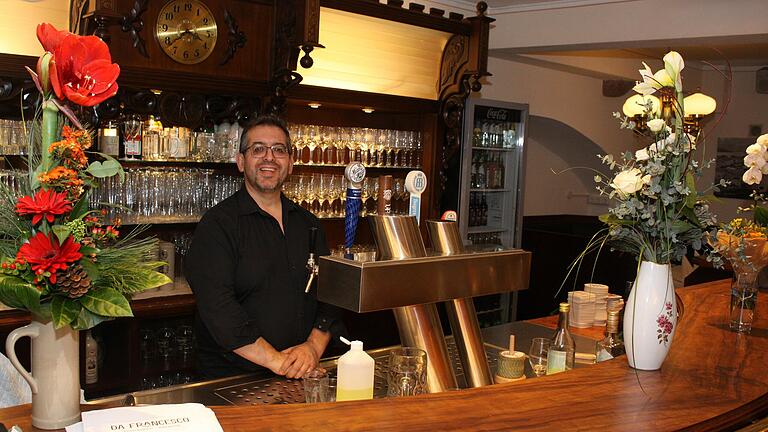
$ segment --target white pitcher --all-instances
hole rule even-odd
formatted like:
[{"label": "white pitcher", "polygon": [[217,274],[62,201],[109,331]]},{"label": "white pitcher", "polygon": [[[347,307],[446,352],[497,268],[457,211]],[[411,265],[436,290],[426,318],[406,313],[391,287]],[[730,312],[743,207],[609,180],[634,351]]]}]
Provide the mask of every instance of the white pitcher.
[{"label": "white pitcher", "polygon": [[[32,425],[41,429],[59,429],[80,421],[79,344],[79,333],[68,326],[56,330],[51,321],[44,321],[34,318],[30,324],[12,331],[6,341],[6,353],[12,364],[28,382],[32,391]],[[20,364],[15,351],[15,345],[18,339],[27,336],[31,338],[31,373]]]}]

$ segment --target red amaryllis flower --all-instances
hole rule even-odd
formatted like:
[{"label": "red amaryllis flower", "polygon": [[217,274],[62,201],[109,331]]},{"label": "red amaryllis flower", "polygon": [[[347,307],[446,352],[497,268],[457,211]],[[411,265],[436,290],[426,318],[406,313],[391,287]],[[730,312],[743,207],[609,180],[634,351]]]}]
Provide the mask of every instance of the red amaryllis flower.
[{"label": "red amaryllis flower", "polygon": [[41,43],[45,49],[53,53],[53,58],[50,63],[50,78],[53,89],[59,99],[67,99],[76,104],[84,106],[93,106],[116,94],[118,89],[116,81],[120,72],[119,66],[113,63],[107,45],[99,38],[95,36],[80,36],[65,32],[58,31],[51,24],[40,24],[37,33]]},{"label": "red amaryllis flower", "polygon": [[56,215],[61,215],[72,211],[72,204],[67,199],[67,193],[58,193],[52,190],[39,190],[34,197],[26,196],[19,199],[16,205],[16,212],[20,215],[33,215],[32,224],[36,225],[44,216],[50,224],[53,222]]},{"label": "red amaryllis flower", "polygon": [[69,263],[79,260],[82,256],[79,243],[74,242],[73,237],[69,236],[61,246],[56,238],[51,238],[39,231],[35,236],[31,237],[28,242],[21,246],[17,255],[17,259],[22,258],[31,265],[32,270],[38,274],[48,271],[51,273],[50,282],[56,284],[56,271],[65,269]]}]

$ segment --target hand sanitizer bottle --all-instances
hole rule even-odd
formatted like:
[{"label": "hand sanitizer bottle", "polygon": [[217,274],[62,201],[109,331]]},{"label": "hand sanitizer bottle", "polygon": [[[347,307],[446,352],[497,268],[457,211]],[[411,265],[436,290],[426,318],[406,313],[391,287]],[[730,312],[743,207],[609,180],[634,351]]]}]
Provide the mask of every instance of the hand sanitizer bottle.
[{"label": "hand sanitizer bottle", "polygon": [[337,380],[337,390],[336,401],[342,401],[373,399],[374,374],[375,364],[374,359],[363,350],[363,342],[355,340],[351,342],[350,350],[338,359]]}]

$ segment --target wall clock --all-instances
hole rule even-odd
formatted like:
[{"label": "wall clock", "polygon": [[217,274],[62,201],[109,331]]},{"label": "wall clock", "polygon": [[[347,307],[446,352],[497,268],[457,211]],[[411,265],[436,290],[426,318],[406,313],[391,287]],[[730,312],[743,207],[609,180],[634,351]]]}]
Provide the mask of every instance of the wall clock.
[{"label": "wall clock", "polygon": [[155,36],[164,53],[177,62],[184,64],[196,64],[205,60],[212,52],[217,40],[217,24],[209,8],[201,0],[171,0],[162,7],[156,21]]}]

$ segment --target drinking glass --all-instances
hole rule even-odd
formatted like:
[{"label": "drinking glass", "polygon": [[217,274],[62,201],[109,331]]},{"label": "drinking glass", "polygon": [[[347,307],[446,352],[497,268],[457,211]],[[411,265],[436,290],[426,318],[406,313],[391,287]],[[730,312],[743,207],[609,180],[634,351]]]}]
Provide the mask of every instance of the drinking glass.
[{"label": "drinking glass", "polygon": [[547,357],[551,342],[548,338],[533,338],[529,352],[528,360],[534,373],[537,377],[545,375],[547,367]]},{"label": "drinking glass", "polygon": [[328,398],[329,388],[329,378],[327,373],[324,369],[316,368],[304,375],[303,380],[303,384],[305,399],[305,403],[313,403],[326,402]]},{"label": "drinking glass", "polygon": [[311,165],[315,164],[314,160],[315,154],[315,150],[318,146],[319,137],[318,126],[312,125],[306,125],[306,134],[305,139],[306,145],[309,149],[309,157],[307,165]]},{"label": "drinking glass", "polygon": [[391,351],[389,358],[389,367],[387,377],[388,388],[387,393],[388,397],[399,396],[408,396],[422,394],[426,393],[427,356],[425,351],[417,348],[409,347],[403,347]]}]

